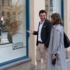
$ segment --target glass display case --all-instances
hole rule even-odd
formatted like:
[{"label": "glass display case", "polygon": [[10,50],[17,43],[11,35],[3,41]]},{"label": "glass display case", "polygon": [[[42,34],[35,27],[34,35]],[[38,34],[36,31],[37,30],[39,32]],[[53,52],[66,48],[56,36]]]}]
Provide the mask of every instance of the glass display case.
[{"label": "glass display case", "polygon": [[57,12],[55,13],[59,13],[62,17],[61,13],[62,15],[61,9],[62,11],[61,7],[62,9],[61,3],[62,5],[62,0],[45,0],[45,8],[47,12],[47,18],[50,19],[51,14]]},{"label": "glass display case", "polygon": [[[18,61],[23,59],[28,58],[28,33],[26,31],[29,27],[29,2],[28,1],[30,0],[0,0],[0,66],[3,66],[10,63]],[[12,17],[15,18],[12,20],[10,17],[8,21],[8,17],[7,12],[9,8],[10,10],[10,7],[12,7],[13,9],[13,5],[14,7],[16,4],[17,7],[15,9],[18,11],[22,5],[21,11],[18,12],[17,14],[19,14],[23,9],[22,15],[21,13],[19,17],[18,15],[18,18],[17,17],[15,21],[14,19],[16,18]],[[19,23],[18,19],[23,20],[22,21],[18,26],[17,24]],[[13,4],[10,6],[10,2],[11,3]],[[11,12],[14,10],[12,9],[10,11]],[[14,13],[13,17],[15,15],[16,16],[14,12],[13,15]],[[2,8],[4,8],[6,9],[2,10],[4,9]],[[5,10],[7,11],[3,11]],[[12,21],[10,21],[11,19]],[[6,8],[5,7],[8,7]],[[10,16],[11,18],[11,15]]]}]

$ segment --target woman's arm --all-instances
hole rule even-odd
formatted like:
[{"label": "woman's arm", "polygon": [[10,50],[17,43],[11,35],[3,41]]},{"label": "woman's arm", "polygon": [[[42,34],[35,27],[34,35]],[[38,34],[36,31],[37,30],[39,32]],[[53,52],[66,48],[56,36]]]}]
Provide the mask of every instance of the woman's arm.
[{"label": "woman's arm", "polygon": [[52,48],[52,54],[56,54],[59,47],[60,41],[60,31],[55,29],[54,32],[53,36],[53,40],[52,43],[53,41],[52,45],[53,43]]}]

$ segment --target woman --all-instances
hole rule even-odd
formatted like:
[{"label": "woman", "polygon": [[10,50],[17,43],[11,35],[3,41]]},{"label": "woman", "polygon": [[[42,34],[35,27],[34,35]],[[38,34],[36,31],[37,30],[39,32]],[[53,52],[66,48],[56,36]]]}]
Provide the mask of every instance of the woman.
[{"label": "woman", "polygon": [[48,57],[47,70],[66,70],[67,69],[66,66],[66,58],[64,46],[64,30],[61,24],[62,24],[62,21],[60,15],[57,13],[55,13],[51,15],[51,21],[53,26],[52,27],[51,33],[49,46],[48,51]]}]

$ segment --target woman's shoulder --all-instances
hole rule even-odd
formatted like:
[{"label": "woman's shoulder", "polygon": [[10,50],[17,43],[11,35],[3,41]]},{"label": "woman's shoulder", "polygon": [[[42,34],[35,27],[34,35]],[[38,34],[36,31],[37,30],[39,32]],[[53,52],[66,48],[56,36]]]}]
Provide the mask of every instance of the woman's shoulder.
[{"label": "woman's shoulder", "polygon": [[53,26],[55,30],[59,31],[63,31],[63,26],[59,24],[57,25],[55,25]]}]

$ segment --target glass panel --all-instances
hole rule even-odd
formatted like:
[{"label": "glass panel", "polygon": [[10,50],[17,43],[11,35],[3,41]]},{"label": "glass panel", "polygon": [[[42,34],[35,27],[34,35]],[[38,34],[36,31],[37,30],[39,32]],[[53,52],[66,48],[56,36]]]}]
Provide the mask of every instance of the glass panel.
[{"label": "glass panel", "polygon": [[[26,56],[26,0],[5,0],[7,1],[3,0],[4,1],[4,5],[0,5],[0,18],[1,16],[0,25],[0,63],[1,63],[14,59],[19,58],[25,56]],[[18,6],[14,9],[14,5]],[[12,2],[12,6],[11,4]],[[20,2],[17,2],[18,1]]]},{"label": "glass panel", "polygon": [[45,0],[46,2],[45,6],[46,5],[47,5],[46,9],[47,8],[46,12],[47,10],[47,18],[50,19],[51,14],[57,12],[55,13],[59,13],[61,16],[61,0]]}]

